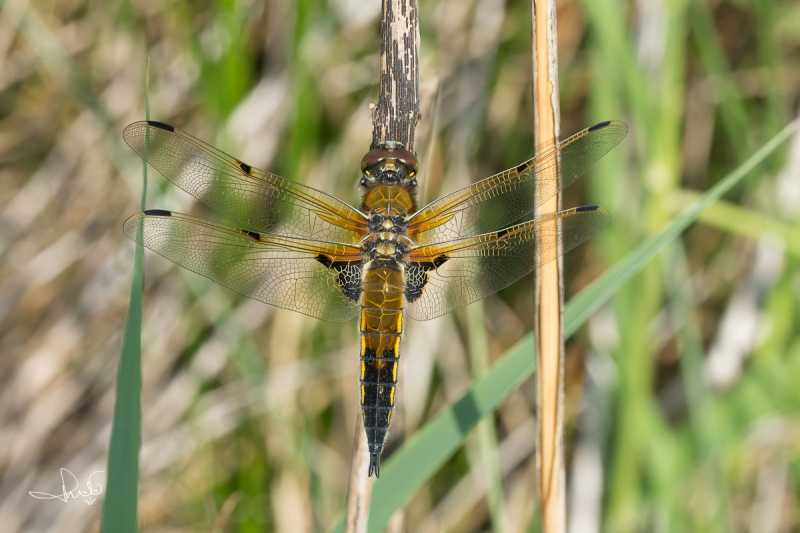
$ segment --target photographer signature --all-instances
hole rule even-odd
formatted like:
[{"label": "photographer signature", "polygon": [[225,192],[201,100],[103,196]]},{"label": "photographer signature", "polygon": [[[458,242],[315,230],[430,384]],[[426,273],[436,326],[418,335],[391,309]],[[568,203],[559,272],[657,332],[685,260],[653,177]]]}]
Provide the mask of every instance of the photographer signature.
[{"label": "photographer signature", "polygon": [[[95,496],[99,495],[102,491],[102,486],[98,484],[93,485],[91,479],[96,474],[105,472],[103,471],[95,471],[90,475],[86,484],[89,489],[86,491],[80,490],[78,479],[67,469],[61,467],[62,494],[56,495],[33,491],[28,493],[35,498],[40,499],[58,499],[66,503],[70,497],[75,498],[84,497],[87,504],[92,505],[96,500]],[[66,488],[69,480],[71,485],[74,481],[74,488],[68,491]]]}]

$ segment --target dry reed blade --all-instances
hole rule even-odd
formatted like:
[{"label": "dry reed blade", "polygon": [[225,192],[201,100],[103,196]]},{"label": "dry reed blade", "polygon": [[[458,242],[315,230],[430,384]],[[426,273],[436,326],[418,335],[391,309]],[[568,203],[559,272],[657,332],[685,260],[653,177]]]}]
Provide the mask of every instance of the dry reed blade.
[{"label": "dry reed blade", "polygon": [[[535,347],[537,366],[537,418],[538,424],[536,454],[537,491],[539,499],[542,528],[545,533],[566,533],[566,499],[564,450],[563,445],[564,361],[563,312],[564,301],[563,280],[563,262],[560,258],[539,268],[535,277],[534,310]],[[560,120],[556,26],[556,0],[532,0],[534,103],[535,130],[534,145],[538,147],[551,147],[558,141],[560,134]],[[554,213],[560,209],[562,195],[558,194],[543,204],[537,215],[541,216]]]}]

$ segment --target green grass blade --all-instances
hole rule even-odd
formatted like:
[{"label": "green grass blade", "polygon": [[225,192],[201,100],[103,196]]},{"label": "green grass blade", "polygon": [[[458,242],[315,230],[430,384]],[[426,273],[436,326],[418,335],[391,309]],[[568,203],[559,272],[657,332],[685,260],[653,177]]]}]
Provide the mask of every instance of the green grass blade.
[{"label": "green grass blade", "polygon": [[[784,247],[787,253],[800,257],[800,235],[792,224],[779,219],[720,199],[703,212],[698,218],[698,222],[739,236],[756,240],[761,238],[773,241]],[[679,192],[676,199],[679,205],[686,205],[700,196],[698,192],[685,190]]]},{"label": "green grass blade", "polygon": [[[529,334],[507,352],[484,375],[477,379],[459,400],[438,414],[388,460],[382,470],[382,477],[374,483],[368,532],[375,533],[382,531],[392,514],[404,504],[457,450],[480,419],[490,413],[534,372],[535,362],[529,355],[533,349],[533,335]],[[567,303],[565,310],[565,332],[567,336],[574,334],[595,310],[607,302],[622,285],[641,270],[660,251],[697,219],[700,213],[739,182],[799,128],[800,120],[791,123],[740,166],[680,213],[661,231],[641,244],[594,283]],[[343,531],[343,521],[334,528],[335,533]]]},{"label": "green grass blade", "polygon": [[[121,352],[107,470],[107,483],[101,522],[101,533],[135,533],[137,529],[139,455],[141,440],[141,337],[143,310],[144,266],[144,250],[142,245],[137,244],[135,249],[133,275]],[[147,163],[143,162],[143,189],[140,207],[145,208],[147,188]],[[149,121],[149,63],[148,59],[146,90],[146,117]]]},{"label": "green grass blade", "polygon": [[[471,468],[480,471],[486,483],[487,501],[493,533],[505,533],[509,531],[507,519],[505,512],[505,498],[498,452],[498,441],[493,417],[484,417],[478,424],[475,434],[467,442],[468,456],[471,456]],[[468,342],[473,379],[477,379],[487,371],[489,364],[489,355],[484,304],[467,307],[467,330]]]},{"label": "green grass blade", "polygon": [[134,259],[134,268],[128,312],[124,331],[119,370],[107,471],[107,484],[104,498],[101,531],[105,533],[132,533],[137,531],[138,465],[138,460],[141,437],[141,340],[144,254],[142,247],[137,244]]}]

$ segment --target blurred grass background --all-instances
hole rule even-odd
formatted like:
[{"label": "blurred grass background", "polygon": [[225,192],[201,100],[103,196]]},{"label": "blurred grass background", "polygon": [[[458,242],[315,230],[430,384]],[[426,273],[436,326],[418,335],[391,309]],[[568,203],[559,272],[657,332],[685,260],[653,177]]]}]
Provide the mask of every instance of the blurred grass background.
[{"label": "blurred grass background", "polygon": [[[356,202],[357,166],[371,139],[369,105],[377,100],[380,1],[345,0],[155,2],[5,1],[0,4],[0,487],[0,523],[4,531],[97,531],[101,506],[33,499],[27,491],[59,492],[59,468],[83,478],[105,468],[116,372],[128,297],[134,247],[121,232],[122,221],[140,208],[141,162],[120,138],[123,126],[144,117],[144,73],[149,55],[151,118],[173,124],[252,164]],[[800,255],[800,138],[796,137],[626,286],[568,344],[567,419],[571,533],[652,531],[782,533],[800,530]],[[325,323],[245,299],[148,253],[145,283],[140,521],[144,532],[323,532],[334,524],[342,509],[357,408],[357,326]],[[616,220],[599,238],[566,256],[567,293],[572,296],[672,218],[688,201],[721,179],[797,115],[800,101],[800,7],[796,1],[566,0],[559,2],[559,53],[564,137],[602,119],[624,119],[632,129],[627,139],[564,195],[564,207],[594,202],[610,209]],[[423,119],[417,131],[425,201],[519,163],[532,155],[530,2],[515,0],[420,0]],[[537,531],[533,494],[533,383],[519,388],[390,523],[390,531]],[[401,371],[400,401],[386,457],[531,329],[531,278],[483,302],[431,322],[409,322]],[[152,172],[146,205],[216,218],[189,196]]]}]

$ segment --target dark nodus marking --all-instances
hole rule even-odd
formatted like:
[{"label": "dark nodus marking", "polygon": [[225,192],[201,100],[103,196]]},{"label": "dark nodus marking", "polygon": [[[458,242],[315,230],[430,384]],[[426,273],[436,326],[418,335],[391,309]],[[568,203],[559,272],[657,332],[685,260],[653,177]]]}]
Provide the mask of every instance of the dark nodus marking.
[{"label": "dark nodus marking", "polygon": [[612,122],[610,121],[606,121],[599,123],[592,126],[588,128],[588,132],[592,132],[603,128],[607,126]]},{"label": "dark nodus marking", "polygon": [[595,205],[589,205],[585,206],[582,206],[575,208],[576,212],[590,212],[598,210],[599,207]]},{"label": "dark nodus marking", "polygon": [[496,233],[496,237],[499,239],[505,236],[509,231],[508,229],[505,229],[501,230]]},{"label": "dark nodus marking", "polygon": [[517,173],[521,173],[527,170],[530,166],[531,165],[527,162],[520,164],[516,169]]},{"label": "dark nodus marking", "polygon": [[156,121],[149,121],[147,122],[150,126],[170,132],[174,132],[175,128],[172,126],[168,124]]},{"label": "dark nodus marking", "polygon": [[260,233],[248,230],[246,230],[247,234],[254,239],[260,241],[261,239],[261,235]]},{"label": "dark nodus marking", "polygon": [[153,209],[144,211],[145,216],[146,215],[155,216],[161,216],[168,217],[172,215],[171,211],[158,209]]},{"label": "dark nodus marking", "polygon": [[238,162],[240,167],[246,174],[251,175],[252,171],[252,167],[249,165],[243,162],[240,161]]}]

